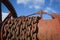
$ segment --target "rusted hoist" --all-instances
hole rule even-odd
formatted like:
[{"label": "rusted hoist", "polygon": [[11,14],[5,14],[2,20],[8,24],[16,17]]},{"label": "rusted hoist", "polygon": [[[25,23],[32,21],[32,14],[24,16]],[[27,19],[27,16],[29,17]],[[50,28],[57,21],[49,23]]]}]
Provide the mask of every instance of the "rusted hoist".
[{"label": "rusted hoist", "polygon": [[39,17],[30,17],[22,16],[18,18],[8,19],[10,20],[6,21],[2,28],[2,40],[38,40],[37,33],[38,35],[38,23],[39,19],[38,21]]},{"label": "rusted hoist", "polygon": [[[9,15],[5,18],[5,20],[2,22],[3,24],[2,24],[2,28],[1,28],[1,40],[60,40],[60,23],[59,22],[60,22],[60,20],[59,19],[60,17],[59,16],[60,16],[60,15],[58,16],[58,15],[56,16],[56,15],[50,15],[49,13],[48,15],[50,15],[52,17],[52,20],[39,20],[42,19],[42,14],[48,14],[44,12],[42,10],[41,11],[34,14],[28,15],[28,16],[20,16],[20,17],[17,17],[15,10],[14,9],[10,2],[9,2],[9,0],[2,0],[2,2],[9,10],[10,11]],[[40,17],[28,17],[32,15],[35,15],[35,14],[40,14]],[[11,19],[11,15],[13,18]],[[59,18],[58,17],[59,17]]]}]

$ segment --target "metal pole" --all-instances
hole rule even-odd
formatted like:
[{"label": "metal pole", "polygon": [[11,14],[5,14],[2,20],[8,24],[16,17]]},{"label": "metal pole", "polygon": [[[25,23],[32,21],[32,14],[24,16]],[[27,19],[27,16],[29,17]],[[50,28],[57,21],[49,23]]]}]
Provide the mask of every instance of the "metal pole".
[{"label": "metal pole", "polygon": [[0,1],[0,40],[1,40],[1,33],[2,21],[2,15],[1,4],[1,0]]},{"label": "metal pole", "polygon": [[2,22],[2,15],[1,4],[1,0],[0,1],[0,28],[1,30]]},{"label": "metal pole", "polygon": [[2,0],[1,2],[6,6],[11,13],[14,18],[18,17],[17,16],[16,11],[15,11],[13,6],[12,5],[9,0]]}]

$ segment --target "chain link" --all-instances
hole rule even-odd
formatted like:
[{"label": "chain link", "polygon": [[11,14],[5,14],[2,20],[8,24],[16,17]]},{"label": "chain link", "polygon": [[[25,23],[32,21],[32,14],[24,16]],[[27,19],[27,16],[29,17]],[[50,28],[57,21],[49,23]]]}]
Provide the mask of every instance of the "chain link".
[{"label": "chain link", "polygon": [[6,24],[3,26],[3,28],[2,35],[3,33],[2,37],[5,38],[2,40],[37,40],[38,39],[37,36],[38,31],[37,33],[38,28],[37,30],[38,24],[38,17],[31,17],[21,16],[21,17],[8,20]]}]

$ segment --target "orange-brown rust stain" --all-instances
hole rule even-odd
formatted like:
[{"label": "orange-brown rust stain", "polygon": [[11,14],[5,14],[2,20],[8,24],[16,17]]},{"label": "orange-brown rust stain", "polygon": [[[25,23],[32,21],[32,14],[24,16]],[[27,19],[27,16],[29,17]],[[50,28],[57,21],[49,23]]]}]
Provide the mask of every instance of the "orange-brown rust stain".
[{"label": "orange-brown rust stain", "polygon": [[59,19],[53,19],[51,20],[39,20],[38,27],[38,36],[39,40],[60,40],[60,24],[58,20]]}]

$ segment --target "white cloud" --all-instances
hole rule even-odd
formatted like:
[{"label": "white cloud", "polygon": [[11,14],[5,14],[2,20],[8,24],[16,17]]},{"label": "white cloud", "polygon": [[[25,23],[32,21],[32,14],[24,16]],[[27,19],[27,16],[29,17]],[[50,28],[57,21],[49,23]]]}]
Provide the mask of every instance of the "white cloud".
[{"label": "white cloud", "polygon": [[[45,1],[46,0],[17,0],[17,4],[21,4],[21,3],[25,5],[29,5],[28,4],[30,5],[27,7],[32,8],[39,9],[40,7],[40,6],[44,5]],[[33,5],[33,6],[32,7],[32,5]]]},{"label": "white cloud", "polygon": [[43,11],[48,12],[49,12],[52,13],[50,12],[56,13],[56,11],[49,7],[45,7],[47,8]]},{"label": "white cloud", "polygon": [[9,13],[6,13],[2,12],[2,22],[8,14]]},{"label": "white cloud", "polygon": [[45,0],[33,0],[33,2],[32,0],[33,4],[44,4],[45,2]]},{"label": "white cloud", "polygon": [[38,5],[34,6],[35,9],[40,9],[40,6],[36,6]]},{"label": "white cloud", "polygon": [[22,4],[26,4],[30,1],[28,0],[17,0],[17,4],[24,3]]},{"label": "white cloud", "polygon": [[36,9],[40,9],[40,6],[36,5],[34,6],[29,6],[29,8],[31,8],[32,10],[32,8]]},{"label": "white cloud", "polygon": [[31,3],[36,4],[40,3],[44,4],[45,0],[17,0],[17,3],[20,4],[21,3],[26,4]]}]

